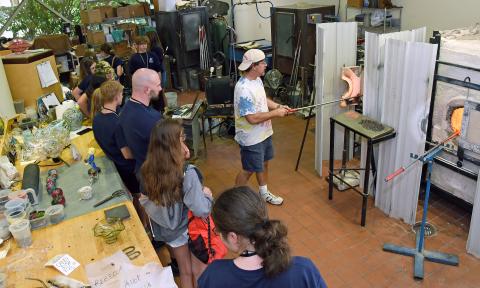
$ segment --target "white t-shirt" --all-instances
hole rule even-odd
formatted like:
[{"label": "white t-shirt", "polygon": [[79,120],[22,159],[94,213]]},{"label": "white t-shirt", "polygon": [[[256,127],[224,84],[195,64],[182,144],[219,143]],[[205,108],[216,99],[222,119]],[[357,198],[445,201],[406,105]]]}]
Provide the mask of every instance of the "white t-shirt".
[{"label": "white t-shirt", "polygon": [[235,123],[236,133],[235,139],[241,146],[249,146],[257,144],[265,140],[273,134],[271,119],[257,124],[251,124],[246,120],[245,116],[262,112],[268,112],[267,98],[263,84],[260,78],[254,80],[250,80],[244,77],[241,77],[235,86],[234,97]]}]

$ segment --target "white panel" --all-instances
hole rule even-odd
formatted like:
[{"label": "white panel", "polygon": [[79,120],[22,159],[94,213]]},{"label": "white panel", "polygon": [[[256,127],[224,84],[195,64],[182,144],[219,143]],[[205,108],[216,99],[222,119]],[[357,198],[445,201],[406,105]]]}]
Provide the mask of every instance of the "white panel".
[{"label": "white panel", "polygon": [[6,76],[2,60],[0,59],[0,117],[5,119],[9,119],[13,117],[15,115],[15,111],[12,98],[11,93],[8,82]]},{"label": "white panel", "polygon": [[397,132],[396,138],[380,144],[379,152],[376,203],[381,210],[393,217],[402,219],[408,223],[413,224],[415,218],[421,174],[421,164],[413,167],[389,183],[384,182],[384,178],[401,166],[406,166],[411,162],[410,153],[421,155],[424,149],[426,134],[422,125],[428,116],[437,47],[436,45],[388,39],[385,49],[384,94],[381,122],[393,127]]},{"label": "white panel", "polygon": [[471,218],[470,227],[467,243],[467,252],[475,256],[480,258],[480,176],[477,180],[477,183],[475,197],[472,214]]},{"label": "white panel", "polygon": [[[344,92],[346,87],[341,78],[341,68],[345,66],[354,66],[356,63],[356,49],[357,23],[353,22],[345,23],[325,23],[317,25],[317,41],[316,92],[316,103],[322,103],[328,101],[339,99]],[[329,118],[344,110],[337,104],[331,104],[317,109],[316,120],[316,146],[315,155],[316,170],[322,177],[322,160],[329,160],[330,122]],[[335,146],[335,158],[340,160],[343,147],[343,130],[337,125],[336,129]]]},{"label": "white panel", "polygon": [[[363,108],[363,114],[380,121],[382,113],[383,102],[385,98],[384,92],[384,78],[385,46],[387,39],[393,39],[418,42],[425,42],[426,28],[424,27],[419,29],[383,34],[378,34],[366,32],[365,39],[365,62],[364,85]],[[361,162],[361,166],[365,167],[366,147],[366,142],[362,142]],[[374,147],[374,159],[378,160],[378,147]],[[364,172],[362,170],[360,173],[361,178],[360,187],[363,187]],[[372,195],[374,190],[369,190]],[[370,181],[375,180],[371,176]]]}]

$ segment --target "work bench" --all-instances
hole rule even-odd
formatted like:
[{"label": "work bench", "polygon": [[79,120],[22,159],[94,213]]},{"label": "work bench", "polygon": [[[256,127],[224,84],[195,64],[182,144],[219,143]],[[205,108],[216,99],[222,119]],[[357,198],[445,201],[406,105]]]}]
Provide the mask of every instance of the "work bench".
[{"label": "work bench", "polygon": [[[99,177],[105,177],[109,181],[114,181],[109,189],[101,188],[94,192],[94,198],[84,201],[77,195],[67,192],[69,188],[64,184],[60,187],[65,191],[66,205],[65,209],[66,219],[59,223],[32,231],[33,244],[28,248],[24,249],[18,247],[13,237],[0,246],[0,250],[10,244],[10,250],[5,258],[0,260],[0,267],[6,268],[8,284],[14,287],[35,287],[41,285],[25,278],[36,278],[45,281],[62,274],[53,267],[43,267],[47,261],[58,254],[69,254],[82,265],[72,272],[69,276],[88,284],[85,265],[94,262],[131,246],[142,254],[131,262],[136,265],[143,265],[150,262],[161,263],[129,198],[118,198],[94,208],[93,204],[106,195],[110,195],[114,186],[122,184],[117,172],[114,168],[108,175],[101,175],[107,171],[101,172]],[[130,214],[130,218],[123,221],[125,230],[120,233],[116,242],[112,244],[106,244],[103,238],[94,236],[93,229],[96,223],[105,218],[104,210],[125,204]],[[96,150],[95,155],[98,159],[105,155],[95,141],[91,131],[72,140],[72,142],[84,158],[87,154],[88,148],[93,146]],[[84,165],[85,175],[89,167],[84,164],[82,160],[76,162],[72,159],[70,148],[66,148],[60,157],[72,166],[66,167],[64,163],[57,166],[40,167],[41,175],[53,168],[59,170],[59,179],[66,176],[74,165]],[[41,165],[55,165],[50,159],[39,164]],[[78,182],[71,185],[87,185],[79,178]],[[42,196],[49,200],[50,196],[44,190]],[[23,165],[17,164],[17,169],[22,173]],[[105,157],[102,163],[108,163],[109,160]],[[86,206],[79,211],[78,205]],[[102,168],[103,164],[98,164]]]}]

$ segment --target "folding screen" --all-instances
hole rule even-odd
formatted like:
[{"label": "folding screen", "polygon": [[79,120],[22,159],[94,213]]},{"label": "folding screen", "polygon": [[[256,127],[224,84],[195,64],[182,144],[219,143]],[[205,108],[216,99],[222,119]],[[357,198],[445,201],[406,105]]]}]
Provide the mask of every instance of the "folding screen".
[{"label": "folding screen", "polygon": [[[327,23],[317,24],[317,29],[316,66],[315,70],[316,80],[316,96],[315,103],[322,103],[333,100],[340,99],[340,97],[345,91],[346,87],[341,78],[341,68],[347,66],[354,66],[356,63],[356,52],[357,22],[343,22],[341,23]],[[329,155],[329,121],[330,117],[342,111],[337,103],[332,105],[327,105],[317,109],[316,118],[315,165],[316,170],[322,177],[322,161],[328,159]],[[343,147],[340,143],[343,143],[343,129],[337,128],[336,137],[338,136],[335,154],[337,158],[341,156],[341,151]]]}]

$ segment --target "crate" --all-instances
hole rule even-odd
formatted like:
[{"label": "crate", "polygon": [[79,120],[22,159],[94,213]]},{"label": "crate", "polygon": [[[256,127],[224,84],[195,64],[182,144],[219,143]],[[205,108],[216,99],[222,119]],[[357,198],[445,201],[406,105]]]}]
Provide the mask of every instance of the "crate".
[{"label": "crate", "polygon": [[103,31],[88,31],[87,34],[87,42],[92,45],[100,45],[105,43],[106,42],[105,35]]},{"label": "crate", "polygon": [[100,9],[91,9],[87,10],[81,10],[80,13],[81,23],[84,24],[88,24],[101,23],[103,20],[102,13]]},{"label": "crate", "polygon": [[364,5],[364,0],[347,0],[347,6],[350,7],[362,8]]},{"label": "crate", "polygon": [[149,5],[145,3],[142,3],[138,4],[130,5],[122,7],[117,7],[117,16],[122,18],[126,18],[143,17],[147,15],[150,15]]},{"label": "crate", "polygon": [[101,6],[94,8],[97,9],[101,11],[101,13],[103,20],[105,19],[112,18],[116,17],[116,9],[112,6]]}]

